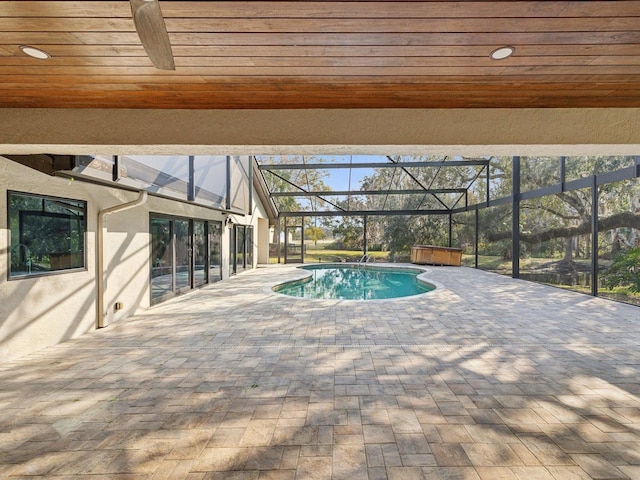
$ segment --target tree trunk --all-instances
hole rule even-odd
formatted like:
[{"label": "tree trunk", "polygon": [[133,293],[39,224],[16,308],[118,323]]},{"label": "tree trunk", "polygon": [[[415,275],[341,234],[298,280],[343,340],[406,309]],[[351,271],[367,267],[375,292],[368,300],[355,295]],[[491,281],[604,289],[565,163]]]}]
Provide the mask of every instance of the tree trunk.
[{"label": "tree trunk", "polygon": [[[590,234],[591,230],[591,221],[588,220],[578,225],[570,227],[560,227],[554,228],[538,233],[520,233],[520,241],[527,244],[537,244],[560,238],[576,237],[580,235]],[[636,214],[632,212],[622,212],[611,216],[599,219],[599,230],[604,231],[611,230],[616,228],[625,227],[640,229],[640,214]],[[505,232],[489,232],[487,235],[487,241],[494,242],[511,238],[511,231]]]},{"label": "tree trunk", "polygon": [[574,238],[570,237],[565,239],[565,252],[563,260],[563,262],[566,262],[571,263],[573,260],[573,248]]}]

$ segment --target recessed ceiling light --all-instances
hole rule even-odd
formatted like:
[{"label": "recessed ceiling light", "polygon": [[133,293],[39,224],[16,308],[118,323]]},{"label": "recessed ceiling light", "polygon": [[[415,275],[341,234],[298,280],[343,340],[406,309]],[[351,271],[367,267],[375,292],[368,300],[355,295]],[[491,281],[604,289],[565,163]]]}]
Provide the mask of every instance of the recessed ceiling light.
[{"label": "recessed ceiling light", "polygon": [[501,60],[507,58],[512,55],[515,51],[515,48],[511,46],[506,46],[498,48],[497,49],[491,52],[490,57],[495,60]]},{"label": "recessed ceiling light", "polygon": [[41,59],[47,59],[51,58],[51,55],[44,51],[34,47],[22,45],[18,47],[24,54],[34,58]]}]

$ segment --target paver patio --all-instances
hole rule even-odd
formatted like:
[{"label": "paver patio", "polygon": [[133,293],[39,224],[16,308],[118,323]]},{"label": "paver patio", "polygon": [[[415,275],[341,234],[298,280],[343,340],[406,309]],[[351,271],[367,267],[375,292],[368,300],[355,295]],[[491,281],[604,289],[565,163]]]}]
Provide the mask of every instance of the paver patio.
[{"label": "paver patio", "polygon": [[128,320],[12,362],[0,363],[0,477],[5,478],[247,479],[579,479],[640,478],[640,308],[464,268],[430,268],[430,277],[445,287],[426,295],[391,301],[360,302],[299,300],[271,293],[265,286],[300,274],[289,267],[260,268],[161,305]]}]

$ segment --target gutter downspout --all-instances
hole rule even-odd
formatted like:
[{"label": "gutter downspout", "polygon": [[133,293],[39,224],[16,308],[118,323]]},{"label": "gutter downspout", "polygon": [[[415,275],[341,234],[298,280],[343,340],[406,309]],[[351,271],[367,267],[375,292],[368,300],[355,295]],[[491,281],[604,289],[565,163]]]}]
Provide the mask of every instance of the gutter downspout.
[{"label": "gutter downspout", "polygon": [[104,307],[105,279],[104,272],[104,236],[106,228],[105,223],[105,217],[110,214],[123,211],[146,203],[148,195],[146,191],[140,191],[139,196],[136,200],[126,203],[107,208],[103,210],[99,211],[97,221],[97,250],[96,254],[97,258],[97,309],[96,328],[102,328],[107,326],[107,313]]}]

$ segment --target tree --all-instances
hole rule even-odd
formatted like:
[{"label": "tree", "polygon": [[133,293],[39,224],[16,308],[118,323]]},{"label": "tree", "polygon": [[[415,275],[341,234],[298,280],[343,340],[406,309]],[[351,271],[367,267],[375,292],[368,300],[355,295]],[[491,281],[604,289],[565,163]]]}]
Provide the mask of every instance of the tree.
[{"label": "tree", "polygon": [[304,233],[305,231],[305,237],[313,241],[316,247],[317,247],[318,240],[323,240],[326,236],[324,231],[321,227],[311,226],[305,226]]},{"label": "tree", "polygon": [[[325,161],[322,157],[284,156],[255,156],[259,164],[275,164],[279,163],[294,164],[300,164],[300,169],[275,170],[271,171],[267,170],[263,171],[263,176],[271,193],[303,193],[307,191],[330,191],[330,187],[325,184],[324,180],[328,175],[327,170],[317,169],[304,169],[305,163],[321,163]],[[312,211],[324,206],[327,201],[314,197],[278,196],[273,198],[279,211],[284,212]]]},{"label": "tree", "polygon": [[[280,163],[295,164],[300,164],[300,169],[275,170],[273,171],[263,170],[262,174],[270,193],[303,193],[307,191],[329,191],[330,189],[323,180],[329,175],[326,170],[303,168],[306,162],[321,163],[326,160],[322,158],[296,156],[255,156],[258,164],[276,164]],[[279,212],[295,212],[316,210],[325,203],[320,199],[313,199],[313,197],[279,196],[271,196]],[[298,226],[305,222],[305,230],[311,228],[310,219],[290,216],[285,216],[283,221],[279,221],[274,231],[274,244],[279,241],[280,233],[288,226]]]},{"label": "tree", "polygon": [[[554,256],[556,252],[562,252],[563,257],[559,267],[574,268],[576,258],[590,256],[591,194],[591,189],[585,188],[524,201],[520,205],[520,242],[533,255]],[[637,228],[637,220],[633,214],[639,210],[632,205],[634,198],[640,198],[640,191],[637,182],[619,182],[599,186],[599,227],[602,238],[607,238],[610,252],[622,242],[631,245]],[[522,157],[521,162],[521,192],[534,191],[560,182],[560,157]],[[612,156],[608,157],[567,157],[565,161],[566,180],[570,181],[599,173],[613,171],[632,165],[634,160],[629,157]],[[510,175],[510,166],[501,159],[492,162],[491,173],[499,185],[492,185],[492,199],[499,192],[501,196],[507,196],[511,193],[500,184]],[[501,228],[494,218],[485,216],[483,230],[488,233],[483,237],[489,242],[507,241],[511,236],[511,228]],[[601,241],[601,250],[606,245]]]},{"label": "tree", "polygon": [[338,239],[343,249],[362,250],[364,246],[363,225],[363,221],[361,217],[346,216],[333,219],[333,235]]},{"label": "tree", "polygon": [[[464,198],[463,193],[435,193],[428,190],[436,189],[467,188],[478,176],[483,167],[466,165],[447,167],[427,167],[423,168],[403,167],[403,163],[422,161],[462,160],[462,157],[449,158],[444,156],[412,157],[408,158],[397,156],[389,157],[389,161],[398,164],[398,169],[382,168],[374,169],[374,173],[366,177],[362,183],[362,190],[416,190],[420,193],[387,195],[363,195],[368,209],[389,210],[389,216],[381,216],[370,222],[377,227],[381,242],[388,247],[393,257],[401,252],[408,252],[411,246],[417,244],[425,244],[448,245],[448,210],[460,205]],[[442,210],[443,215],[416,215],[399,217],[392,212],[399,210]]]},{"label": "tree", "polygon": [[636,247],[619,254],[615,258],[610,268],[605,273],[602,278],[604,286],[608,288],[613,288],[619,286],[629,286],[630,291],[636,293],[640,293],[640,247]]},{"label": "tree", "polygon": [[[591,224],[590,220],[574,226],[563,226],[551,228],[544,231],[532,233],[520,232],[520,241],[529,244],[536,244],[556,239],[574,237],[589,234],[591,230]],[[621,212],[605,218],[599,218],[599,228],[603,230],[609,230],[624,227],[628,227],[636,229],[640,229],[640,214],[632,212]],[[490,241],[498,241],[510,238],[512,232],[491,232],[486,235]]]}]

